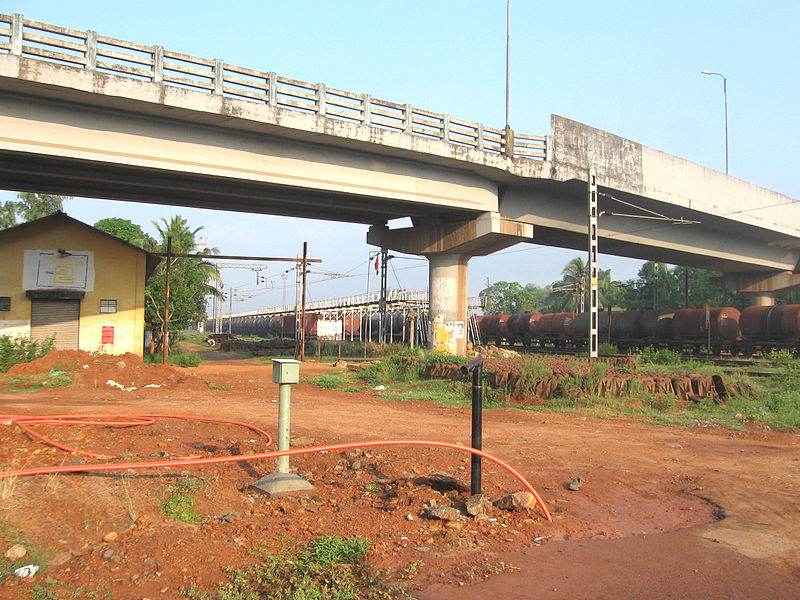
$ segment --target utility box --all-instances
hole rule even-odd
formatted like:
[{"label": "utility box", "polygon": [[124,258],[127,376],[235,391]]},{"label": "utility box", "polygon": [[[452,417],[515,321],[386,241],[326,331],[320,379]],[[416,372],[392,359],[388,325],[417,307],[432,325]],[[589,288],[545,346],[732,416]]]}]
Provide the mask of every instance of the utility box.
[{"label": "utility box", "polygon": [[299,383],[299,373],[300,361],[292,359],[273,359],[273,382],[280,384],[294,384]]}]

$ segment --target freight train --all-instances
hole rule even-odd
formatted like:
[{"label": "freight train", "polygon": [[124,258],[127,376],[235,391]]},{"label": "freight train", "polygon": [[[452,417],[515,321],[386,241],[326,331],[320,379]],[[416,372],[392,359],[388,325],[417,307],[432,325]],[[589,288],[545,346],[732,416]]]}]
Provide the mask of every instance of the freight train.
[{"label": "freight train", "polygon": [[[334,315],[324,313],[310,312],[305,313],[305,338],[310,340],[322,337],[322,324],[332,321],[341,321],[343,340],[379,339],[381,332],[386,340],[402,343],[410,341],[412,329],[415,329],[416,344],[425,343],[426,333],[420,330],[420,324],[415,311],[390,311],[383,316],[383,325],[381,329],[381,316],[379,312],[360,313],[349,313]],[[262,337],[296,338],[297,318],[294,313],[243,317],[234,317],[230,327],[230,334],[246,336],[250,335]],[[214,329],[214,320],[206,320],[205,331],[211,333]],[[222,318],[221,332],[229,332],[228,318]],[[330,327],[323,327],[326,333],[330,332]]]},{"label": "freight train", "polygon": [[[800,304],[779,304],[772,306],[751,306],[741,311],[732,307],[709,307],[674,310],[643,310],[603,311],[598,314],[598,341],[614,344],[622,352],[648,346],[695,353],[708,349],[715,354],[726,352],[748,356],[773,349],[784,349],[800,352]],[[562,312],[545,314],[527,312],[520,314],[497,314],[477,317],[482,341],[544,347],[581,350],[586,347],[589,333],[589,313]]]}]

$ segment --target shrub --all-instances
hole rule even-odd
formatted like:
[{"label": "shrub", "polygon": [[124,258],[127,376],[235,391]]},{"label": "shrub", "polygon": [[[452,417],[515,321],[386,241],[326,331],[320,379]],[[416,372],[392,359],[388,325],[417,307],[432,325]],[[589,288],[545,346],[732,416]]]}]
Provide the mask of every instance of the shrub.
[{"label": "shrub", "polygon": [[29,362],[44,356],[54,348],[55,338],[52,336],[40,341],[33,340],[28,336],[18,336],[0,335],[0,372],[6,372],[12,366],[19,363]]},{"label": "shrub", "polygon": [[647,346],[641,350],[640,355],[643,361],[655,364],[668,365],[675,365],[681,363],[681,356],[679,352],[668,349],[657,349],[652,346]]}]

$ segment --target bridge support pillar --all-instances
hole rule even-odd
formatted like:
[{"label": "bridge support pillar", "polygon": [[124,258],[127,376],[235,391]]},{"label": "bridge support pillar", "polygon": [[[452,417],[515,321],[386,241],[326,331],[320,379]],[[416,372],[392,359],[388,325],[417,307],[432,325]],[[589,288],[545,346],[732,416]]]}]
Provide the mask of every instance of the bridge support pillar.
[{"label": "bridge support pillar", "polygon": [[726,273],[717,279],[720,284],[731,290],[750,293],[752,300],[751,304],[757,306],[769,306],[775,304],[775,293],[800,287],[800,273],[786,272],[752,272]]},{"label": "bridge support pillar", "polygon": [[473,256],[487,255],[533,237],[533,225],[500,217],[497,213],[485,213],[474,220],[431,224],[417,224],[411,228],[389,229],[383,226],[372,226],[367,235],[367,243],[404,253],[427,256],[429,263],[429,347],[443,353],[465,354],[467,345],[468,261]]}]

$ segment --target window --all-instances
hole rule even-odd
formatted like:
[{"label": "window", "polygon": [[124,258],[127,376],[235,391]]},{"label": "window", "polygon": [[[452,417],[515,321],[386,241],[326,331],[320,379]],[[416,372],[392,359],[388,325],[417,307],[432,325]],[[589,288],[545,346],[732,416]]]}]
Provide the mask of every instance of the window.
[{"label": "window", "polygon": [[100,299],[100,313],[117,313],[117,301],[114,299]]},{"label": "window", "polygon": [[11,299],[10,297],[0,297],[0,311],[10,311]]}]

